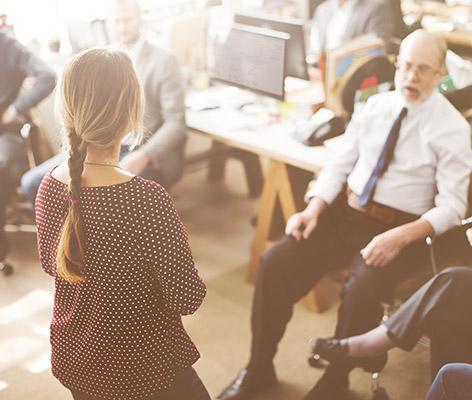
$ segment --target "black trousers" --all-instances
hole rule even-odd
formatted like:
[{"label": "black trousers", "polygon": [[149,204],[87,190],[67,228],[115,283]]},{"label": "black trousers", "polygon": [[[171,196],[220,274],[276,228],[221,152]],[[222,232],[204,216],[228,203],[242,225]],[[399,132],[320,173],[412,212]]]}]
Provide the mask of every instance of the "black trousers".
[{"label": "black trousers", "polygon": [[[210,397],[203,383],[196,372],[192,367],[188,367],[178,373],[177,374],[170,388],[167,389],[157,394],[142,400],[210,400]],[[74,400],[101,400],[76,391],[75,391],[71,391]]]},{"label": "black trousers", "polygon": [[[348,278],[344,285],[335,336],[341,338],[363,333],[378,325],[382,315],[381,301],[387,299],[396,285],[412,274],[414,270],[430,263],[426,245],[423,241],[412,244],[403,250],[393,262],[383,268],[377,269],[366,266],[359,252],[373,237],[393,227],[377,221],[347,206],[345,196],[340,196],[321,216],[316,228],[307,240],[297,241],[290,236],[285,236],[267,252],[263,255],[257,277],[251,319],[252,336],[251,355],[247,368],[256,374],[260,373],[271,364],[279,342],[292,315],[293,305],[309,292],[318,281],[329,272],[339,268],[351,267]],[[334,369],[337,365],[331,364]]]},{"label": "black trousers", "polygon": [[431,341],[431,375],[433,379],[441,367],[446,364],[459,362],[472,364],[472,267],[455,267],[446,269],[434,277],[425,284],[408,299],[393,316],[388,319],[385,324],[392,339],[398,347],[408,351],[412,350],[423,334],[429,334]]},{"label": "black trousers", "polygon": [[8,245],[4,231],[5,219],[5,209],[12,195],[13,195],[19,184],[22,173],[27,169],[28,163],[26,145],[23,139],[16,133],[8,133],[3,131],[0,125],[0,262],[5,258],[8,250]]}]

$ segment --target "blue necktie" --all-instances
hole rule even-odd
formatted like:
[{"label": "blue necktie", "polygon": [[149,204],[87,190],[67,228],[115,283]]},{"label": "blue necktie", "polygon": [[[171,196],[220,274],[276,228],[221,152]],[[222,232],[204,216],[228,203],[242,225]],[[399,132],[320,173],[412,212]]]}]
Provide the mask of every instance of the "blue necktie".
[{"label": "blue necktie", "polygon": [[393,158],[394,149],[397,142],[402,121],[406,115],[408,110],[404,107],[394,122],[391,128],[376,165],[363,190],[358,201],[358,205],[362,207],[366,206],[372,200],[376,187],[378,181],[387,169],[389,164]]}]

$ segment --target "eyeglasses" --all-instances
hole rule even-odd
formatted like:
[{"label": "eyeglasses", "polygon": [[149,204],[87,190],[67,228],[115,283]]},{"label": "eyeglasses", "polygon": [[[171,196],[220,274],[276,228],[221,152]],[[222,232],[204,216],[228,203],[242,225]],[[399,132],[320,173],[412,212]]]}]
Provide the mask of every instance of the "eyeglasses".
[{"label": "eyeglasses", "polygon": [[432,76],[437,73],[439,73],[439,70],[425,64],[414,64],[407,61],[403,61],[399,60],[395,65],[398,70],[403,73],[407,73],[411,71],[412,71],[416,72],[419,76],[424,77],[428,77]]}]

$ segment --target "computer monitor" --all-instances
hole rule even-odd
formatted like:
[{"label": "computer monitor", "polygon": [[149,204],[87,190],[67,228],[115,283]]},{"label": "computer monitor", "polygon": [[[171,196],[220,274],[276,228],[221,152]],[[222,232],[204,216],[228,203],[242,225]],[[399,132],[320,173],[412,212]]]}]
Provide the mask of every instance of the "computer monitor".
[{"label": "computer monitor", "polygon": [[208,55],[208,69],[211,78],[237,86],[249,89],[258,93],[280,99],[284,99],[285,62],[286,44],[290,36],[285,33],[234,24],[224,36],[212,37]]},{"label": "computer monitor", "polygon": [[237,13],[234,17],[235,23],[259,27],[287,33],[290,37],[288,44],[286,62],[286,71],[287,75],[302,79],[308,80],[308,75],[307,70],[304,25],[304,21],[297,19],[292,19],[266,15],[257,13]]}]

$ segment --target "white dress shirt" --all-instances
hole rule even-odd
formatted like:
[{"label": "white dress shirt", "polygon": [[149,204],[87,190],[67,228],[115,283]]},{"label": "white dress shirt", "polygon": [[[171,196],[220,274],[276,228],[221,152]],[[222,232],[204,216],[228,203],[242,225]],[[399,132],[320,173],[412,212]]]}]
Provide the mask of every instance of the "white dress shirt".
[{"label": "white dress shirt", "polygon": [[376,164],[393,122],[404,106],[408,108],[408,115],[403,119],[393,158],[386,171],[377,184],[373,199],[374,201],[421,217],[429,222],[437,235],[459,224],[467,209],[467,194],[472,164],[471,137],[469,125],[456,109],[439,93],[435,92],[422,103],[406,104],[399,92],[393,91],[372,96],[361,111],[355,114],[346,131],[343,149],[328,167],[323,170],[307,192],[306,199],[316,196],[328,203],[332,202],[343,189],[346,183],[353,192],[360,195]]}]

